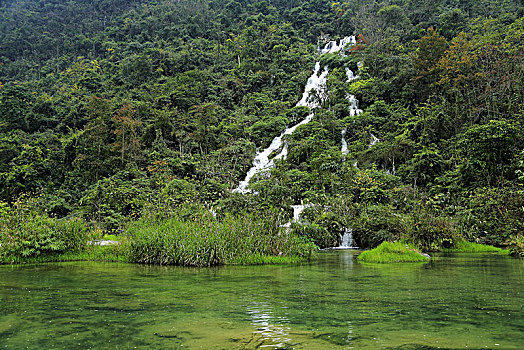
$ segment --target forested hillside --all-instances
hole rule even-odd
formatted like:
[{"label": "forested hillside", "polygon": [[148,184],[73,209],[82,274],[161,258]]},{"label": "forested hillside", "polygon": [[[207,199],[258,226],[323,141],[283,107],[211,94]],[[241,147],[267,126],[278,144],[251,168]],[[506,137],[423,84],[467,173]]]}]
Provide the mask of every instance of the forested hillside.
[{"label": "forested hillside", "polygon": [[[85,0],[4,0],[0,6],[0,216],[32,215],[60,221],[76,218],[107,233],[122,234],[129,224],[151,213],[166,217],[186,207],[213,208],[219,217],[271,210],[291,217],[291,204],[313,203],[304,213],[304,224],[293,224],[293,231],[322,247],[338,245],[345,228],[352,228],[356,245],[372,248],[384,240],[407,238],[425,251],[451,246],[460,238],[497,245],[516,244],[524,229],[524,3],[510,0],[363,1],[287,0],[260,1],[242,0]],[[330,71],[325,89],[310,94],[320,102],[313,120],[286,138],[290,154],[268,172],[253,178],[250,195],[232,192],[251,166],[256,150],[265,147],[287,127],[301,121],[309,112],[307,107],[295,107],[317,59]],[[357,42],[342,52],[319,56],[318,46],[349,35],[357,35]],[[364,113],[351,115],[347,95],[355,95]],[[341,153],[341,130],[345,130],[349,154]],[[16,227],[12,220],[4,219],[4,229]],[[348,82],[346,68],[359,77]]]}]

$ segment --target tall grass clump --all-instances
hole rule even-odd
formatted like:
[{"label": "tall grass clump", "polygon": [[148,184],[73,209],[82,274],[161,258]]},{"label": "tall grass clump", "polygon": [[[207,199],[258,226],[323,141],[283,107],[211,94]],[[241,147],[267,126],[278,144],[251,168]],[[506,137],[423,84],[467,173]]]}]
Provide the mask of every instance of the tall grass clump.
[{"label": "tall grass clump", "polygon": [[93,236],[93,231],[80,219],[60,219],[52,218],[34,208],[30,202],[17,202],[11,207],[4,204],[0,207],[0,263],[17,263],[29,261],[46,261],[48,257],[68,253],[77,253],[87,250],[88,242]]},{"label": "tall grass clump", "polygon": [[167,218],[144,217],[130,226],[122,243],[122,249],[126,252],[128,260],[132,262],[168,265],[197,266],[207,266],[227,264],[247,264],[280,263],[294,261],[301,261],[309,259],[316,246],[295,235],[280,228],[279,214],[272,212],[258,214],[226,215],[220,219],[215,218],[203,209],[190,216],[184,215],[177,215]]},{"label": "tall grass clump", "polygon": [[384,241],[377,247],[371,250],[362,252],[358,257],[358,261],[369,263],[384,263],[407,262],[425,262],[430,261],[428,257],[421,255],[413,245],[403,242],[392,242]]}]

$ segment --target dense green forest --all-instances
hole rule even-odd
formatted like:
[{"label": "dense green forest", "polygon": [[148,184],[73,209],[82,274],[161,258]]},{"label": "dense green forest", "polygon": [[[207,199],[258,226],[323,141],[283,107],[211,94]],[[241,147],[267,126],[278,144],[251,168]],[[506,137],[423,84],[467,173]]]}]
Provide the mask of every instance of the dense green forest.
[{"label": "dense green forest", "polygon": [[[511,0],[407,0],[373,1],[277,0],[263,1],[241,0],[4,0],[0,5],[0,222],[4,241],[19,240],[25,256],[67,249],[68,245],[57,238],[61,226],[78,233],[89,229],[104,234],[124,235],[144,225],[144,220],[214,221],[241,220],[255,221],[270,216],[274,226],[290,221],[293,204],[312,203],[303,215],[303,224],[293,224],[291,233],[320,247],[338,246],[345,228],[352,228],[356,246],[373,248],[385,240],[407,239],[425,252],[450,247],[463,239],[487,244],[523,246],[524,222],[524,2]],[[309,112],[306,107],[295,107],[317,60],[330,71],[325,89],[311,94],[321,102],[312,120],[287,138],[289,157],[251,181],[252,194],[232,192],[250,168],[257,149],[264,148],[287,127],[301,121]],[[345,54],[318,54],[318,47],[349,35],[357,36],[357,44],[346,47]],[[351,115],[347,94],[356,96],[363,113]],[[348,155],[341,154],[341,130],[347,130]],[[346,67],[359,77],[347,82]],[[207,208],[218,216],[206,215]],[[44,226],[47,234],[38,236]]]}]

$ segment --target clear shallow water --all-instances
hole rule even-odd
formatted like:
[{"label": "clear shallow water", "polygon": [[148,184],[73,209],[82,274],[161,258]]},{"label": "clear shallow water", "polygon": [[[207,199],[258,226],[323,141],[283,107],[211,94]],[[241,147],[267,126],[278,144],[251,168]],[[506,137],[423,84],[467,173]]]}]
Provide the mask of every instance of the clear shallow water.
[{"label": "clear shallow water", "polygon": [[106,348],[221,349],[277,349],[282,348],[305,349],[466,349],[524,349],[524,261],[500,256],[485,254],[465,254],[441,257],[426,265],[404,265],[370,266],[358,264],[354,259],[356,252],[339,250],[319,253],[319,259],[311,264],[298,266],[260,266],[211,268],[201,269],[79,262],[16,267],[0,266],[0,349]]}]

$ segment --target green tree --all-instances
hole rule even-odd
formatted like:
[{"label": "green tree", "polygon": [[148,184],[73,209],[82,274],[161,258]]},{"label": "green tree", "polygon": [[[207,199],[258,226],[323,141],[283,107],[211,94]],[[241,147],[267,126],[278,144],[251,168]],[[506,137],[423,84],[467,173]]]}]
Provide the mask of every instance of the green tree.
[{"label": "green tree", "polygon": [[465,132],[459,144],[460,149],[465,161],[461,166],[461,172],[463,181],[469,185],[496,185],[503,186],[506,179],[512,179],[515,175],[514,169],[516,156],[522,147],[523,141],[521,130],[515,124],[508,121],[498,120],[491,120],[486,124],[473,126]]}]

